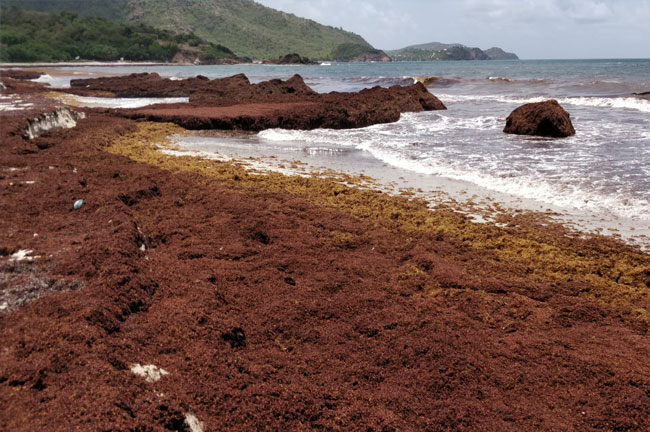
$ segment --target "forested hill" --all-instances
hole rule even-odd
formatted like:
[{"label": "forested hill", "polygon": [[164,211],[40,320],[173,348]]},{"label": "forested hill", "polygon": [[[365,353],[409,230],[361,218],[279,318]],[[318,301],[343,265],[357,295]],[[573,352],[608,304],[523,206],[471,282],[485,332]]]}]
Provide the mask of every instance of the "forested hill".
[{"label": "forested hill", "polygon": [[3,7],[14,5],[28,9],[51,12],[72,12],[79,15],[94,16],[122,23],[143,24],[174,33],[193,33],[204,40],[227,47],[240,57],[249,57],[255,59],[272,59],[293,52],[315,59],[332,58],[332,54],[340,45],[353,44],[372,50],[371,46],[359,35],[269,8],[250,0],[43,0],[0,0]]},{"label": "forested hill", "polygon": [[0,62],[55,62],[81,60],[114,61],[118,60],[164,62],[229,63],[241,61],[226,47],[206,42],[191,34],[174,34],[165,30],[160,30],[144,25],[121,24],[95,17],[81,17],[69,12],[54,13],[27,11],[14,6],[1,9],[2,26],[0,28]]}]

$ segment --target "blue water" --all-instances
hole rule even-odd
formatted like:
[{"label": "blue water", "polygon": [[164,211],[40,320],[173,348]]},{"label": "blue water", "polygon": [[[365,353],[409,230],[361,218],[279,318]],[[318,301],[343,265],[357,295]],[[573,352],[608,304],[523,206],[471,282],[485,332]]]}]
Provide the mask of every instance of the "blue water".
[{"label": "blue water", "polygon": [[[369,63],[333,63],[329,66],[311,65],[262,65],[194,66],[171,66],[137,67],[137,70],[155,72],[168,77],[191,77],[201,74],[212,78],[229,76],[238,73],[245,73],[251,81],[256,82],[272,78],[287,78],[297,73],[318,91],[346,90],[357,90],[368,86],[365,82],[372,84],[401,83],[401,77],[437,76],[449,78],[480,79],[491,77],[503,77],[519,80],[534,80],[557,79],[552,88],[560,89],[565,85],[586,85],[581,93],[578,87],[573,91],[569,91],[568,95],[592,94],[589,90],[592,82],[600,81],[605,84],[609,81],[624,84],[618,89],[616,85],[594,90],[606,92],[597,94],[621,94],[620,91],[637,92],[650,91],[650,59],[614,59],[610,60],[542,60],[506,61],[417,62]],[[98,67],[93,69],[110,74],[121,74],[134,72],[134,67],[119,67]]]},{"label": "blue water", "polygon": [[[84,68],[87,74],[120,74],[154,70],[162,76],[182,78],[200,74],[213,78],[245,73],[254,82],[275,78],[288,78],[297,72],[317,91],[354,91],[373,86],[408,85],[419,77],[439,77],[428,88],[448,106],[448,111],[406,114],[396,123],[346,131],[264,131],[250,142],[272,153],[274,148],[294,148],[298,151],[313,148],[346,154],[351,150],[364,153],[382,163],[405,171],[469,182],[487,189],[570,209],[589,211],[632,220],[641,228],[650,228],[650,97],[634,94],[650,91],[650,59],[627,60],[575,60],[358,63],[334,63],[330,66],[286,66],[264,65],[130,67]],[[567,139],[553,140],[506,135],[502,131],[508,113],[523,104],[555,97],[570,112],[577,134]],[[215,141],[215,152],[220,143]]]}]

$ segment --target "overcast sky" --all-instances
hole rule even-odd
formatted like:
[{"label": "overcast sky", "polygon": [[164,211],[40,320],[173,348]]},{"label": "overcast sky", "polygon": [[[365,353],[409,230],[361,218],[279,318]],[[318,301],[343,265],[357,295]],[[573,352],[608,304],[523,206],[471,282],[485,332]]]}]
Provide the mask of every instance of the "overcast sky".
[{"label": "overcast sky", "polygon": [[255,0],[264,5],[358,33],[378,49],[395,49],[410,45],[435,41],[460,43],[485,49],[494,46],[516,53],[522,58],[533,59],[560,58],[650,58],[650,0]]}]

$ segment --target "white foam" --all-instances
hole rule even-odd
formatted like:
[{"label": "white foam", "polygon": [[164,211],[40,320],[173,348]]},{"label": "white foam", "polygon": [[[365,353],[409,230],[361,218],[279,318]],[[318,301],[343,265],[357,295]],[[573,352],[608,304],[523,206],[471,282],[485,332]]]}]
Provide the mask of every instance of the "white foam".
[{"label": "white foam", "polygon": [[39,77],[31,80],[32,82],[41,83],[49,83],[53,81],[53,77],[51,75],[47,74],[44,74]]},{"label": "white foam", "polygon": [[377,158],[390,165],[403,169],[423,174],[439,176],[472,183],[490,190],[547,203],[551,205],[569,209],[587,210],[594,212],[608,214],[650,223],[650,203],[643,199],[623,198],[616,195],[604,195],[594,191],[584,189],[579,186],[570,183],[552,184],[547,181],[541,175],[529,174],[516,175],[512,174],[496,175],[472,167],[465,163],[461,168],[430,158],[423,160],[411,160],[394,151],[368,146],[367,150]]},{"label": "white foam", "polygon": [[561,98],[558,102],[571,105],[597,107],[607,108],[626,109],[638,110],[638,111],[650,113],[650,100],[639,99],[631,97],[619,98],[589,97],[579,97],[577,98]]},{"label": "white foam", "polygon": [[505,77],[491,76],[487,79],[491,81],[504,82],[514,82],[514,80]]},{"label": "white foam", "polygon": [[0,112],[5,111],[19,111],[28,109],[33,107],[33,104],[24,101],[17,96],[13,95],[8,95],[6,96],[0,96]]},{"label": "white foam", "polygon": [[67,76],[58,76],[54,77],[48,74],[42,74],[39,78],[31,80],[32,82],[49,84],[48,85],[53,88],[66,88],[70,87],[70,83],[71,77]]},{"label": "white foam", "polygon": [[[493,134],[501,128],[504,120],[493,116],[482,116],[471,118],[455,117],[440,113],[404,115],[398,123],[344,131],[321,129],[310,131],[269,130],[259,133],[260,140],[289,144],[295,141],[297,145],[319,146],[332,148],[350,147],[366,151],[386,164],[421,174],[433,175],[475,184],[486,189],[559,207],[596,212],[639,220],[644,223],[650,222],[650,201],[639,195],[629,194],[619,189],[613,192],[606,184],[601,188],[596,181],[590,183],[576,170],[574,179],[571,166],[589,164],[592,160],[593,146],[599,146],[591,137],[589,131],[580,133],[579,137],[563,141],[562,145],[576,145],[569,157],[561,147],[557,151],[549,141],[550,150],[524,156],[518,146],[525,145],[520,138],[498,137]],[[486,145],[500,145],[506,153],[486,152],[468,153],[463,140],[470,139],[473,147],[476,139],[475,130],[486,132],[493,129],[492,135],[486,134]],[[507,155],[530,158],[530,162],[524,161],[507,162]],[[469,130],[463,135],[462,129]],[[608,125],[599,124],[606,129]]]},{"label": "white foam", "polygon": [[[601,108],[628,109],[650,113],[650,101],[648,100],[631,97],[565,97],[556,99],[560,104],[564,105],[585,106]],[[476,102],[485,101],[515,104],[521,104],[541,102],[553,98],[544,96],[526,97],[496,95],[467,95],[437,94],[437,97],[444,102],[448,103],[461,102]]]},{"label": "white foam", "polygon": [[79,103],[79,105],[86,107],[101,108],[138,108],[155,104],[163,104],[186,103],[190,101],[188,97],[151,98],[113,98],[95,97],[73,96],[73,99]]},{"label": "white foam", "polygon": [[218,161],[227,162],[232,160],[232,158],[228,156],[217,153],[209,152],[194,151],[176,150],[161,148],[160,151],[163,154],[170,156],[180,157],[184,157],[188,156],[201,158]]}]

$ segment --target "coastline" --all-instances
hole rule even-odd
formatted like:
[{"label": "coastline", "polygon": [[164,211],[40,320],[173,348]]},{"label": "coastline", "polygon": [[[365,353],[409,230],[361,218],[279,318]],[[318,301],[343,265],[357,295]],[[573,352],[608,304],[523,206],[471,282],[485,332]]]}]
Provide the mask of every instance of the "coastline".
[{"label": "coastline", "polygon": [[168,147],[174,150],[173,154],[236,161],[253,169],[273,170],[288,175],[333,175],[343,174],[355,177],[360,176],[374,187],[392,195],[405,195],[424,200],[432,207],[442,204],[446,205],[478,222],[494,222],[501,213],[533,212],[539,220],[545,219],[561,224],[579,234],[601,234],[619,239],[646,251],[650,250],[650,227],[640,227],[638,221],[585,210],[571,209],[532,199],[492,190],[467,181],[401,169],[386,163],[365,152],[352,149],[346,151],[345,155],[320,151],[317,145],[312,149],[306,142],[304,148],[277,148],[269,155],[268,143],[250,134],[237,134],[205,131],[185,134],[171,138],[171,143]]},{"label": "coastline", "polygon": [[[20,431],[100,422],[124,429],[182,422],[191,413],[209,429],[320,427],[328,429],[359,427],[486,429],[508,428],[597,430],[603,427],[643,430],[648,424],[650,378],[645,367],[650,350],[650,261],[648,254],[613,239],[595,235],[582,238],[559,224],[541,222],[534,214],[502,214],[495,224],[478,224],[443,204],[432,210],[425,201],[354,186],[371,180],[353,176],[330,178],[252,173],[237,163],[164,155],[159,148],[172,135],[185,133],[176,125],[128,120],[99,110],[85,110],[87,116],[77,126],[27,141],[20,138],[21,113],[3,113],[2,132],[2,245],[3,309],[0,322],[5,334],[0,353],[0,401],[7,409],[1,428]],[[130,371],[135,363],[155,365],[169,374],[149,383]],[[28,260],[11,259],[16,253],[29,250]],[[76,211],[71,205],[81,197],[85,204]]]}]

